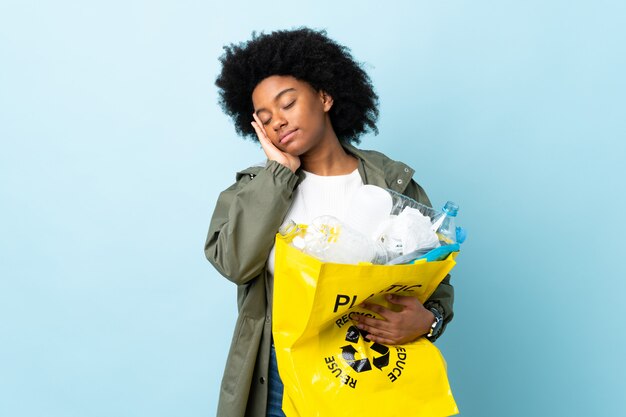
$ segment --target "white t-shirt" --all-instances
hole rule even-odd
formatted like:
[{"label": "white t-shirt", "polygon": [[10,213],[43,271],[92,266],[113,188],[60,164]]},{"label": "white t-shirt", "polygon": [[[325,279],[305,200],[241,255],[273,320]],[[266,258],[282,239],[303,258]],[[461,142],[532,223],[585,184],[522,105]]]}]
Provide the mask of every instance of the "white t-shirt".
[{"label": "white t-shirt", "polygon": [[[348,209],[354,193],[358,189],[364,185],[357,168],[351,174],[332,176],[321,176],[305,171],[303,180],[296,189],[293,198],[292,204],[285,217],[285,221],[292,219],[299,224],[308,224],[314,219],[322,215],[331,215],[343,221],[349,217]],[[274,262],[275,248],[273,247],[268,258],[267,266],[272,277],[274,273]]]}]

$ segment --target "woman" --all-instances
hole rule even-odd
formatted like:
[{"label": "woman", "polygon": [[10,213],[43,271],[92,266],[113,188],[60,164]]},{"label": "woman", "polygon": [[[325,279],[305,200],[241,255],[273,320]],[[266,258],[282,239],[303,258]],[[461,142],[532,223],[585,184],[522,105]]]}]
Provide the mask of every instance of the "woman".
[{"label": "woman", "polygon": [[[252,416],[256,417],[281,416],[282,384],[277,372],[271,332],[271,315],[274,235],[286,218],[305,224],[319,215],[328,214],[345,218],[351,192],[366,183],[396,190],[422,203],[431,205],[425,193],[412,178],[412,169],[377,152],[359,150],[351,144],[359,142],[359,136],[368,131],[377,132],[378,100],[368,76],[354,60],[348,50],[327,37],[325,32],[302,28],[257,35],[247,42],[227,47],[221,59],[222,71],[217,79],[222,109],[233,119],[237,133],[259,141],[267,159],[266,165],[250,167],[236,174],[236,183],[220,194],[211,222],[205,246],[206,257],[220,273],[237,285],[239,314],[223,379],[217,415],[227,417]],[[385,319],[362,318],[356,325],[369,332],[371,341],[392,345],[407,343],[423,336],[435,340],[452,317],[453,289],[447,276],[424,306],[414,297],[391,296],[388,300],[401,306],[400,312],[394,312],[377,305],[364,305]]]}]

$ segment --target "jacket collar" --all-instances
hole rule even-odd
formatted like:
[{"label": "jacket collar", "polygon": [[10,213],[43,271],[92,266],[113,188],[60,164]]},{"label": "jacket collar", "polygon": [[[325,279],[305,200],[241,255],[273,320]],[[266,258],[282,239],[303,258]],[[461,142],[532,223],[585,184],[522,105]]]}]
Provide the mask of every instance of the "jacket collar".
[{"label": "jacket collar", "polygon": [[[379,152],[370,150],[364,150],[357,148],[351,144],[342,142],[342,145],[346,151],[356,157],[359,161],[358,169],[364,184],[369,184],[391,189],[398,192],[403,193],[410,182],[415,171],[407,165],[401,162],[393,160]],[[239,180],[244,176],[250,176],[252,179],[267,163],[263,162],[238,172],[235,179]],[[303,178],[303,174],[300,169],[297,173],[299,177],[298,184]]]},{"label": "jacket collar", "polygon": [[359,172],[365,184],[369,184],[391,189],[398,192],[403,193],[410,182],[415,171],[407,165],[401,162],[392,160],[380,152],[368,150],[361,150],[348,143],[341,143],[345,150],[359,159]]}]

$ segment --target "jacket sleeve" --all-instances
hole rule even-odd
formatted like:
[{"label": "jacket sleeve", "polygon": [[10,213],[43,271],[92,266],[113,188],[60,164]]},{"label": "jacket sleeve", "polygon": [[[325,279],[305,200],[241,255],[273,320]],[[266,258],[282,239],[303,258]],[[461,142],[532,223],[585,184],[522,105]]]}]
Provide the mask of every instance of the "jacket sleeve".
[{"label": "jacket sleeve", "polygon": [[204,249],[206,257],[221,274],[238,285],[244,284],[260,274],[264,267],[274,242],[275,235],[291,203],[292,197],[298,178],[290,169],[275,161],[270,161],[256,176],[246,175],[240,177],[236,183],[221,193],[218,199],[211,221]]},{"label": "jacket sleeve", "polygon": [[[449,273],[438,286],[430,297],[425,303],[425,306],[429,307],[435,307],[443,315],[443,325],[438,337],[442,335],[447,325],[452,319],[454,315],[453,309],[454,295],[454,289],[450,282],[451,275]],[[414,199],[420,203],[432,207],[432,205],[423,188],[412,179],[405,191],[406,195]]]}]

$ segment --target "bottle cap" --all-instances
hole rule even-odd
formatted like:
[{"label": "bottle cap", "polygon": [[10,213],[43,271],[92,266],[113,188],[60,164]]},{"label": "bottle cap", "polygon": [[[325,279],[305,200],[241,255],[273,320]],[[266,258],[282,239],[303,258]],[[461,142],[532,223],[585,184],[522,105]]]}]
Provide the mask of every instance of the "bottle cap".
[{"label": "bottle cap", "polygon": [[457,204],[451,201],[447,201],[443,208],[443,212],[447,214],[448,216],[452,217],[456,217],[459,208]]},{"label": "bottle cap", "polygon": [[291,220],[289,220],[279,227],[279,232],[282,236],[287,237],[287,236],[295,231],[297,227],[295,221],[290,219]]}]

